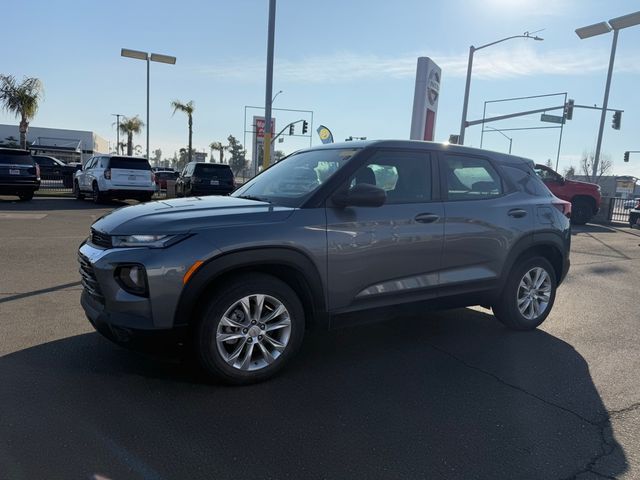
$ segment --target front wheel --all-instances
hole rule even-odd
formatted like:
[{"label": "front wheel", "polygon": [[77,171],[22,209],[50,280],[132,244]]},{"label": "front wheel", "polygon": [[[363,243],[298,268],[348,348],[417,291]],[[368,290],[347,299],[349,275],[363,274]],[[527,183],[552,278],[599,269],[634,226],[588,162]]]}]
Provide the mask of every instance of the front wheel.
[{"label": "front wheel", "polygon": [[288,362],[302,343],[305,321],[303,307],[297,295],[287,284],[272,276],[259,273],[237,276],[213,295],[203,310],[196,331],[196,349],[201,364],[209,374],[230,384],[247,384],[262,381],[272,376]]},{"label": "front wheel", "polygon": [[80,200],[84,199],[84,195],[81,191],[79,185],[79,183],[76,179],[73,184],[73,194],[75,198],[75,199]]},{"label": "front wheel", "polygon": [[591,219],[593,215],[593,209],[590,203],[586,200],[582,198],[577,198],[572,202],[572,206],[571,219],[572,223],[578,225],[583,225]]},{"label": "front wheel", "polygon": [[92,188],[92,194],[93,202],[97,204],[98,204],[102,203],[104,199],[103,196],[100,191],[97,183],[93,183]]},{"label": "front wheel", "polygon": [[508,327],[517,330],[529,330],[534,329],[546,319],[552,308],[555,300],[557,284],[555,272],[551,264],[544,257],[533,257],[518,262],[512,269],[500,298],[492,307],[494,314],[498,320]]}]

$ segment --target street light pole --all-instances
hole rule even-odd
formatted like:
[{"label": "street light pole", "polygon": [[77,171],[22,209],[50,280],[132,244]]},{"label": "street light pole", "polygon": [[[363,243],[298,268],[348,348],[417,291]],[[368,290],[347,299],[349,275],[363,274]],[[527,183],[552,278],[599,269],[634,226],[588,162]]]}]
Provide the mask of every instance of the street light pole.
[{"label": "street light pole", "polygon": [[121,116],[124,116],[121,114],[112,114],[112,116],[116,116],[117,118],[117,139],[116,150],[116,154],[119,154],[120,144],[120,139],[119,141],[120,136],[120,132],[119,130],[120,122],[119,120]]},{"label": "street light pole", "polygon": [[597,171],[599,163],[604,129],[607,111],[610,88],[617,44],[619,30],[615,29],[613,32],[613,37],[610,57],[606,83],[601,115],[594,160],[592,168],[592,177],[597,178]]},{"label": "street light pole", "polygon": [[176,64],[176,57],[160,54],[145,52],[122,48],[121,51],[121,56],[146,61],[146,140],[146,156],[148,161],[150,157],[149,152],[149,147],[150,143],[149,139],[150,131],[149,125],[150,115],[149,113],[150,109],[150,61],[152,61],[169,64]]},{"label": "street light pole", "polygon": [[596,178],[600,157],[602,140],[603,138],[604,124],[607,110],[610,87],[618,38],[619,30],[640,24],[640,10],[633,13],[611,19],[607,22],[604,21],[576,29],[575,32],[580,39],[584,39],[607,33],[613,30],[613,37],[603,103],[595,153],[592,169],[592,176]]},{"label": "street light pole", "polygon": [[527,38],[539,41],[544,40],[537,36],[531,36],[528,31],[523,34],[507,37],[478,47],[470,46],[469,53],[468,65],[463,104],[461,123],[459,137],[459,144],[462,145],[464,144],[465,133],[467,117],[468,103],[469,98],[471,77],[473,62],[473,58],[475,51],[509,40],[516,38]]},{"label": "street light pole", "polygon": [[275,26],[276,0],[269,0],[268,36],[267,55],[266,81],[265,102],[265,117],[264,142],[263,169],[266,169],[270,163],[272,127],[272,107],[273,99],[272,95],[273,79],[274,38]]}]

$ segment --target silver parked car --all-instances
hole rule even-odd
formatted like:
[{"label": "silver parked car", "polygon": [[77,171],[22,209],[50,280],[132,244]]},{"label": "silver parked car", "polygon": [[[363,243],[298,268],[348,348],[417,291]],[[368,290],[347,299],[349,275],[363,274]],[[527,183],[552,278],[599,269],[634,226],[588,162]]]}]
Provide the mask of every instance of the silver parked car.
[{"label": "silver parked car", "polygon": [[557,288],[569,270],[570,204],[553,196],[536,175],[531,160],[476,149],[425,142],[399,141],[370,141],[328,145],[297,152],[261,173],[228,197],[181,198],[116,209],[93,224],[90,236],[78,250],[83,287],[81,303],[93,327],[117,343],[131,343],[142,334],[162,333],[189,340],[205,370],[227,382],[239,384],[264,380],[280,370],[292,357],[301,344],[305,330],[315,327],[335,327],[353,319],[355,312],[369,311],[368,318],[381,319],[399,305],[418,306],[422,309],[478,305],[490,306],[498,320],[517,331],[537,328],[551,312]]}]

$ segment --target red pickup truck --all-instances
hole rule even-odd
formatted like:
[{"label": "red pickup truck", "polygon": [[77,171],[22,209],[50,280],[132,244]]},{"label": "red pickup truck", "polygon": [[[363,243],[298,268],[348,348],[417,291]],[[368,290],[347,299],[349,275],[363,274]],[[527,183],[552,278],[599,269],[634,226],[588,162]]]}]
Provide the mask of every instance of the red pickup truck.
[{"label": "red pickup truck", "polygon": [[600,186],[596,184],[566,179],[555,171],[546,166],[537,164],[535,167],[535,171],[549,189],[555,196],[572,204],[572,210],[571,217],[572,223],[580,225],[585,224],[599,211],[601,200]]}]

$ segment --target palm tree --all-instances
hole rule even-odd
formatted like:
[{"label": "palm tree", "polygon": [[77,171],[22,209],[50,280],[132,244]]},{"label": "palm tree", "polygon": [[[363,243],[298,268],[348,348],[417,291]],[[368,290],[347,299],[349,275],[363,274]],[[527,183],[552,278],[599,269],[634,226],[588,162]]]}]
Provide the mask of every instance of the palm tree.
[{"label": "palm tree", "polygon": [[171,102],[171,106],[173,109],[173,115],[177,111],[184,112],[188,117],[188,128],[189,132],[188,143],[188,162],[191,162],[192,158],[192,141],[193,125],[192,116],[195,109],[195,105],[192,100],[186,103],[187,104],[183,103],[178,100],[174,100]]},{"label": "palm tree", "polygon": [[36,115],[43,91],[42,83],[39,79],[32,77],[25,77],[20,84],[13,75],[0,75],[0,97],[4,110],[20,118],[19,128],[20,136],[20,146],[25,150],[27,145],[26,136],[30,122]]},{"label": "palm tree", "polygon": [[219,159],[220,163],[223,163],[224,157],[224,151],[228,150],[229,148],[228,146],[224,145],[220,142],[212,142],[210,145],[210,150],[211,148],[212,152],[211,158],[213,159],[213,152],[214,150],[219,152]]},{"label": "palm tree", "polygon": [[132,157],[134,148],[133,141],[133,135],[141,133],[144,124],[137,115],[131,118],[127,117],[123,117],[120,123],[120,131],[127,135],[127,155]]}]

